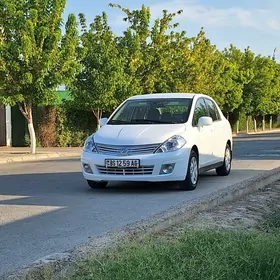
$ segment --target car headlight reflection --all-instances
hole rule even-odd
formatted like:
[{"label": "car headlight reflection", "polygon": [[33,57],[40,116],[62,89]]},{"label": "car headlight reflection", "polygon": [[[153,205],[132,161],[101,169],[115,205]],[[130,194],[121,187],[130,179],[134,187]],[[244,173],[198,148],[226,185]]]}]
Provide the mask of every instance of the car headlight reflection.
[{"label": "car headlight reflection", "polygon": [[176,151],[180,149],[186,144],[186,140],[183,137],[175,135],[176,136],[174,136],[170,138],[166,141],[157,149],[155,153],[160,153],[171,152]]},{"label": "car headlight reflection", "polygon": [[98,153],[96,152],[98,152],[94,141],[93,136],[89,136],[91,137],[88,137],[84,144],[84,148],[82,149],[86,152]]}]

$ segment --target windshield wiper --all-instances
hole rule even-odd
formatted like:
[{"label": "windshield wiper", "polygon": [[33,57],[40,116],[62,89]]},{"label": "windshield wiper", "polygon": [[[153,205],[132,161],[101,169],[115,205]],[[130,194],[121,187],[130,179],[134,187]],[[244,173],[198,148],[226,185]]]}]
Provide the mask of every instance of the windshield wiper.
[{"label": "windshield wiper", "polygon": [[143,124],[171,124],[174,122],[168,122],[157,120],[141,119],[134,119],[133,118],[132,123]]},{"label": "windshield wiper", "polygon": [[158,120],[141,119],[134,119],[130,121],[131,122],[120,120],[111,120],[107,123],[112,125],[117,124],[171,124],[174,122],[166,122]]},{"label": "windshield wiper", "polygon": [[131,122],[129,122],[121,120],[111,120],[107,123],[110,124],[131,124]]}]

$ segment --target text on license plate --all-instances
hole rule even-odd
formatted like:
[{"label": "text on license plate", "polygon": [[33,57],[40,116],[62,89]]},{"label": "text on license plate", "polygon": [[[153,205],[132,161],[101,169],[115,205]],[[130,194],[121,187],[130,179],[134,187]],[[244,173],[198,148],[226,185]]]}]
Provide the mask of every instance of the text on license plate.
[{"label": "text on license plate", "polygon": [[105,162],[105,166],[107,167],[124,168],[139,168],[140,164],[140,160],[120,160],[106,159]]}]

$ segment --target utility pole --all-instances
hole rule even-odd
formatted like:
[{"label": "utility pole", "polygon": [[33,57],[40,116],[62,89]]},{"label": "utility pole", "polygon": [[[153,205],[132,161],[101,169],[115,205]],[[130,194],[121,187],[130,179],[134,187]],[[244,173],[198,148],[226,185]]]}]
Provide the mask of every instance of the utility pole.
[{"label": "utility pole", "polygon": [[12,121],[11,116],[12,118],[11,113],[11,106],[7,106],[5,107],[6,111],[5,109],[6,117],[6,146],[11,147],[12,145]]},{"label": "utility pole", "polygon": [[276,61],[275,60],[276,58],[275,57],[276,51],[277,53],[277,48],[275,46],[273,53],[272,60]]}]

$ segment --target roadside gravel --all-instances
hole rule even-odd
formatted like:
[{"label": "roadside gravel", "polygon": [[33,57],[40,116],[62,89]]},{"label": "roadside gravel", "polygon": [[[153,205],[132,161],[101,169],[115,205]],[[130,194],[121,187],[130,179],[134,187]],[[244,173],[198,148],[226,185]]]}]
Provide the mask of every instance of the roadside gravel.
[{"label": "roadside gravel", "polygon": [[280,228],[280,180],[272,185],[270,185],[263,189],[248,195],[239,200],[224,204],[216,207],[212,210],[199,213],[193,218],[179,225],[178,225],[154,235],[156,237],[163,237],[169,239],[180,235],[192,229],[199,230],[227,230],[240,231],[238,230],[254,231],[260,229],[265,229],[266,231],[270,231],[274,230],[273,225],[277,224],[277,219],[279,223]]}]

